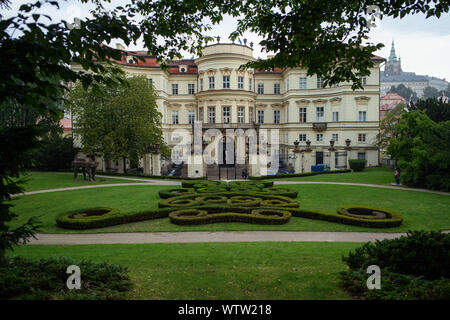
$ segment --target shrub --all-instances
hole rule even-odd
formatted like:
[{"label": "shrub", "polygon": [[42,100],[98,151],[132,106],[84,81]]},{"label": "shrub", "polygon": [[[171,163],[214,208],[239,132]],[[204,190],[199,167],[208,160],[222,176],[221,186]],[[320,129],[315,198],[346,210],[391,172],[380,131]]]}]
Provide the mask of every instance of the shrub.
[{"label": "shrub", "polygon": [[317,172],[299,173],[287,174],[275,175],[257,176],[259,177],[254,176],[250,176],[249,179],[252,180],[273,179],[281,178],[302,177],[312,176],[317,175],[324,174],[343,173],[347,173],[352,171],[350,170],[336,170],[332,171],[325,171]]},{"label": "shrub", "polygon": [[[57,258],[49,258],[36,261],[15,257],[6,260],[6,263],[0,265],[0,299],[78,299],[125,299],[125,293],[131,288],[131,282],[129,278],[127,268],[117,265],[106,263],[100,263],[89,261],[74,261],[65,257]],[[66,272],[69,265],[76,265],[80,267],[82,274],[81,289],[77,290],[69,290],[65,284],[69,275]]]},{"label": "shrub", "polygon": [[[397,239],[377,241],[373,243],[367,243],[342,259],[349,266],[350,270],[341,273],[342,285],[353,294],[370,299],[450,299],[450,255],[450,234],[433,231],[413,231]],[[367,275],[366,270],[369,265],[378,265],[381,270],[381,290],[368,290],[366,286]]]},{"label": "shrub", "polygon": [[44,140],[44,142],[40,148],[36,150],[30,155],[30,159],[34,159],[32,163],[33,167],[42,170],[55,171],[69,169],[71,168],[71,163],[80,149],[73,146],[73,139],[69,137],[64,138],[58,135],[54,135],[49,138]]},{"label": "shrub", "polygon": [[193,189],[189,188],[175,188],[177,189],[162,190],[158,193],[160,197],[160,198],[164,199],[176,196],[188,194],[194,194],[195,192]]},{"label": "shrub", "polygon": [[367,162],[367,160],[351,159],[349,161],[349,165],[352,170],[357,171],[362,171],[365,169]]}]

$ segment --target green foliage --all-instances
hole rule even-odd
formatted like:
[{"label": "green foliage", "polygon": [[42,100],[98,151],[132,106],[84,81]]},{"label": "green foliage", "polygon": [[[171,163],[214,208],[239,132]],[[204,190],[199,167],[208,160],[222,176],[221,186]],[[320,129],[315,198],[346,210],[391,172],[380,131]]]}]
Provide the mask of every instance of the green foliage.
[{"label": "green foliage", "polygon": [[393,159],[396,159],[398,164],[401,169],[401,182],[409,186],[418,187],[424,187],[437,190],[450,191],[450,172],[448,169],[450,166],[450,121],[446,121],[437,123],[433,121],[422,110],[415,110],[410,112],[403,111],[398,119],[398,123],[394,126],[387,150]]},{"label": "green foliage", "polygon": [[[7,259],[5,263],[0,266],[0,299],[36,299],[41,300],[48,299],[89,300],[124,299],[126,293],[131,287],[131,282],[129,278],[127,268],[117,265],[106,263],[98,263],[90,261],[75,261],[62,257],[60,258],[49,258],[36,261],[29,260],[22,258],[15,258]],[[69,275],[66,272],[69,265],[76,265],[80,267],[81,273],[81,289],[77,290],[69,290],[65,284]]]},{"label": "green foliage", "polygon": [[357,171],[362,171],[365,169],[367,162],[367,160],[355,159],[350,159],[349,161],[349,165],[352,170]]},{"label": "green foliage", "polygon": [[128,79],[122,79],[126,85],[110,87],[103,86],[100,94],[92,89],[85,90],[80,84],[76,84],[69,97],[72,113],[77,122],[74,132],[80,135],[84,153],[92,155],[100,155],[110,159],[138,159],[151,150],[156,150],[156,145],[164,145],[161,128],[161,114],[157,111],[156,100],[156,95],[153,89],[148,88],[147,79],[143,76],[136,76]]},{"label": "green foliage", "polygon": [[47,171],[57,171],[71,168],[71,163],[80,149],[73,146],[73,139],[70,137],[62,137],[58,135],[45,140],[42,145],[31,153],[30,159],[32,159],[32,163],[29,167]]},{"label": "green foliage", "polygon": [[432,120],[436,122],[450,121],[450,104],[444,102],[440,99],[432,98],[424,100],[420,100],[414,103],[412,103],[408,106],[408,110],[412,111],[415,110],[421,110],[425,112],[428,117]]},{"label": "green foliage", "polygon": [[434,88],[436,87],[426,86],[423,91],[423,95],[424,99],[435,98],[439,97],[441,95],[438,89]]},{"label": "green foliage", "polygon": [[[435,231],[410,231],[407,235],[397,239],[377,241],[373,243],[367,243],[342,259],[351,269],[342,274],[343,285],[354,293],[368,298],[383,299],[448,299],[450,295],[450,257],[448,253],[450,249],[450,235]],[[366,269],[371,265],[378,265],[381,270],[381,290],[374,290],[368,291],[365,285],[367,277]]]}]

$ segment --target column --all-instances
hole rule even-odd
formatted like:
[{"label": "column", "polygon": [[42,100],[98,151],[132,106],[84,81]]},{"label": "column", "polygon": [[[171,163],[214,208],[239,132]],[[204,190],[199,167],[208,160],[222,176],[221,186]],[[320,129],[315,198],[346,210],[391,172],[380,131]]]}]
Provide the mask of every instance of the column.
[{"label": "column", "polygon": [[202,154],[191,154],[190,159],[190,160],[187,165],[188,173],[188,177],[191,178],[199,178],[204,176],[204,170],[205,166],[204,166]]},{"label": "column", "polygon": [[330,171],[334,171],[335,170],[335,166],[336,162],[335,153],[336,149],[332,148],[329,149],[330,153]]},{"label": "column", "polygon": [[152,168],[153,170],[152,175],[159,176],[161,175],[161,170],[160,153],[153,153],[151,159],[152,157]]},{"label": "column", "polygon": [[118,161],[118,173],[124,173],[124,160],[123,158],[119,158]]},{"label": "column", "polygon": [[149,153],[145,153],[143,159],[143,173],[146,174],[151,174],[150,165],[151,167],[150,159],[150,155]]}]

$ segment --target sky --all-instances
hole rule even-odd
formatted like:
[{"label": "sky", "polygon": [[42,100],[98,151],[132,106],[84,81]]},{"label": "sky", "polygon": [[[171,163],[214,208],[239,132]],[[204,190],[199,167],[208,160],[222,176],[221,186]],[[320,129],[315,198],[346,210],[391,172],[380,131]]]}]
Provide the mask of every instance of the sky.
[{"label": "sky", "polygon": [[[426,19],[424,15],[408,16],[402,19],[383,18],[383,20],[376,20],[377,27],[371,29],[369,42],[382,43],[386,46],[375,53],[388,59],[392,41],[394,40],[397,57],[401,57],[403,71],[413,72],[417,74],[433,76],[450,80],[450,13],[445,13],[439,19],[434,17]],[[60,1],[60,10],[48,6],[40,12],[47,14],[52,17],[53,21],[64,20],[71,22],[76,17],[81,18],[88,17],[91,6],[81,3],[77,0]],[[223,42],[228,42],[228,36],[235,27],[237,23],[234,18],[226,16],[220,24],[215,26],[207,34],[215,37],[220,36]],[[243,36],[255,44],[254,53],[255,58],[265,58],[266,54],[258,44],[261,38],[254,34],[247,33]],[[3,15],[7,17],[16,12],[21,4],[31,2],[24,0],[14,0],[10,10],[0,10]],[[143,42],[126,48],[132,50],[143,49]],[[116,6],[125,1],[112,1]],[[113,46],[118,41],[113,41]],[[185,58],[191,58],[187,54]]]}]

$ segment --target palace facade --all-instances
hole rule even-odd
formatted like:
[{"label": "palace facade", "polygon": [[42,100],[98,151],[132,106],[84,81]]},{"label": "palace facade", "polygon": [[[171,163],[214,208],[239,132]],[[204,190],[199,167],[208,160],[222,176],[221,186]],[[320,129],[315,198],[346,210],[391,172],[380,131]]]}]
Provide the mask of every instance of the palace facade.
[{"label": "palace facade", "polygon": [[[246,45],[217,43],[204,47],[202,56],[195,59],[173,61],[165,71],[161,69],[155,58],[142,51],[129,51],[118,44],[123,53],[120,63],[128,75],[145,75],[158,94],[157,105],[162,117],[162,127],[166,144],[172,149],[172,159],[183,158],[183,174],[192,177],[206,176],[217,178],[240,178],[242,169],[246,168],[250,174],[256,176],[267,173],[266,165],[252,165],[248,158],[248,139],[245,149],[246,157],[243,163],[236,165],[231,161],[225,161],[224,165],[199,163],[189,165],[191,153],[185,154],[176,147],[183,138],[177,133],[183,131],[194,134],[194,124],[201,124],[202,133],[209,129],[215,129],[225,136],[227,130],[255,130],[259,132],[267,130],[268,156],[273,157],[275,153],[281,167],[294,172],[309,172],[314,165],[324,164],[332,170],[348,168],[348,159],[366,159],[368,166],[379,165],[379,153],[376,144],[379,131],[380,107],[380,65],[386,59],[373,56],[374,67],[371,71],[371,75],[362,79],[364,89],[353,91],[350,82],[324,88],[321,77],[307,76],[307,70],[301,68],[264,70],[240,69],[241,65],[254,60],[253,49]],[[144,157],[142,165],[146,173],[157,174],[170,168],[170,161],[161,161],[154,155]],[[116,164],[120,170],[120,163],[102,161],[99,169],[113,168]],[[276,142],[276,149],[271,148],[274,142],[270,131],[276,131],[280,134]],[[228,152],[220,143],[219,153]],[[132,59],[139,56],[144,58],[146,62]],[[203,149],[207,146],[203,140]]]}]

